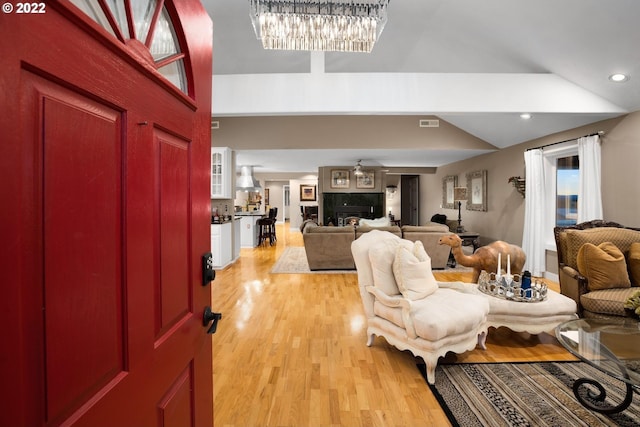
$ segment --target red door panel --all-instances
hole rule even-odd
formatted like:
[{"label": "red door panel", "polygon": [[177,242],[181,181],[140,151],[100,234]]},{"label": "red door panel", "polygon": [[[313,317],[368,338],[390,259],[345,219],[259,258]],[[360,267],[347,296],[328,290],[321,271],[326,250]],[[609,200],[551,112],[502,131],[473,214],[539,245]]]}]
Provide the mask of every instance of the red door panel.
[{"label": "red door panel", "polygon": [[190,152],[189,144],[163,132],[156,130],[155,138],[158,142],[158,172],[160,184],[159,202],[160,224],[160,279],[158,300],[160,305],[157,310],[160,315],[159,332],[163,332],[179,321],[190,311],[191,299],[189,267],[190,254],[189,224],[190,212],[189,203],[190,185],[188,173]]},{"label": "red door panel", "polygon": [[158,406],[159,420],[158,426],[166,427],[171,427],[194,426],[193,411],[193,369],[191,364],[178,378],[168,391]]},{"label": "red door panel", "polygon": [[71,413],[124,370],[123,304],[121,187],[122,163],[120,122],[118,113],[106,107],[85,99],[66,96],[64,101],[41,94],[43,102],[42,114],[43,188],[43,222],[44,264],[43,279],[45,344],[44,348],[47,407],[47,420],[55,420]]}]

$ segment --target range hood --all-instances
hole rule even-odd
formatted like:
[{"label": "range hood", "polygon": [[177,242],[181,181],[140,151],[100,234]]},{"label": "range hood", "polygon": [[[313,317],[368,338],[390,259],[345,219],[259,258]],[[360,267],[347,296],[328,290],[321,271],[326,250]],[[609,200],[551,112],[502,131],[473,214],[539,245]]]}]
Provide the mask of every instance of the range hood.
[{"label": "range hood", "polygon": [[262,190],[259,181],[254,178],[253,173],[253,166],[240,166],[240,175],[236,181],[236,191],[257,191]]}]

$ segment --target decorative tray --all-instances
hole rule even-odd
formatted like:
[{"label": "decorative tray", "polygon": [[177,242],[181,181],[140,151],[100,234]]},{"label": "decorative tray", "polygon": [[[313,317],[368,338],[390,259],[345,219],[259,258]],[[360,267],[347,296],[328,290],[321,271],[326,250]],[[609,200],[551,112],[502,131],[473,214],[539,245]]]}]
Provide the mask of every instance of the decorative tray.
[{"label": "decorative tray", "polygon": [[489,273],[483,270],[480,275],[478,282],[478,289],[482,292],[489,295],[500,298],[520,302],[537,302],[544,301],[547,297],[548,285],[537,279],[531,279],[530,284],[523,284],[521,275],[503,275],[499,277],[494,273]]}]

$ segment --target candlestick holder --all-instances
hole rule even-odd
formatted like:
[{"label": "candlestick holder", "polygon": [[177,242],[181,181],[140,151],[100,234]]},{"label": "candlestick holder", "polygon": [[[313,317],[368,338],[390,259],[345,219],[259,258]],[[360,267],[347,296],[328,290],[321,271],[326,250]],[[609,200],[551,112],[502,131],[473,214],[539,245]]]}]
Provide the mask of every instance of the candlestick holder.
[{"label": "candlestick holder", "polygon": [[533,279],[527,276],[522,276],[518,274],[512,275],[504,275],[498,276],[494,273],[489,273],[483,269],[480,275],[478,282],[478,289],[484,293],[496,297],[519,302],[537,302],[544,301],[547,297],[548,288],[545,283],[537,279]]}]

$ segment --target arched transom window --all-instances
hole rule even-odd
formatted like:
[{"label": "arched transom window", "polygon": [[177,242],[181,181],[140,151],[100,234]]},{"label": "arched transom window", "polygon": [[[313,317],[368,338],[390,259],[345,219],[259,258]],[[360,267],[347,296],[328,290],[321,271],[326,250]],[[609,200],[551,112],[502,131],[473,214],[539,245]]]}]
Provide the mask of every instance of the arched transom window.
[{"label": "arched transom window", "polygon": [[188,87],[184,62],[185,55],[181,50],[174,26],[163,0],[72,0],[70,1],[117,39],[131,48],[140,56],[149,62],[167,79],[187,95]]}]

